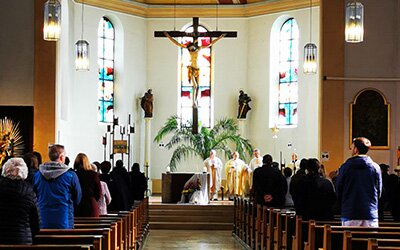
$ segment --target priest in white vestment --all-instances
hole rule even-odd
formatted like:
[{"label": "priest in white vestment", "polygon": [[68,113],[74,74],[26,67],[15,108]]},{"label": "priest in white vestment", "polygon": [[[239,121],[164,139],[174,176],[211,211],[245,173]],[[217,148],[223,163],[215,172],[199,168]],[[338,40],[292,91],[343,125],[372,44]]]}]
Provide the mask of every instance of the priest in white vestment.
[{"label": "priest in white vestment", "polygon": [[217,200],[218,200],[218,190],[219,192],[221,186],[221,182],[222,162],[216,155],[216,151],[215,150],[211,150],[210,152],[210,156],[204,161],[204,164],[207,169],[208,173],[210,173],[210,199]]},{"label": "priest in white vestment", "polygon": [[260,152],[261,151],[257,148],[253,150],[253,154],[254,158],[250,161],[249,166],[249,179],[247,182],[249,183],[250,187],[251,188],[252,188],[253,178],[253,173],[255,169],[262,166],[262,158]]},{"label": "priest in white vestment", "polygon": [[225,166],[226,180],[226,185],[225,189],[228,196],[230,200],[233,200],[235,194],[236,195],[242,195],[243,193],[242,178],[242,172],[246,165],[240,158],[239,160],[239,153],[235,151],[232,155],[232,159],[227,162]]}]

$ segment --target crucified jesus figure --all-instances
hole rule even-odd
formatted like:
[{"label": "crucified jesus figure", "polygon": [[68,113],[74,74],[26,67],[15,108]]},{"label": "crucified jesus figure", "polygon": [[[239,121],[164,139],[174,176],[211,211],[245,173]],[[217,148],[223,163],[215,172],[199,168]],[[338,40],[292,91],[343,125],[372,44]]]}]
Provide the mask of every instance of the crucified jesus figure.
[{"label": "crucified jesus figure", "polygon": [[199,70],[197,62],[198,58],[199,51],[204,48],[208,48],[212,46],[218,41],[227,35],[223,34],[209,44],[204,46],[200,46],[198,45],[198,41],[197,37],[193,42],[190,42],[186,44],[182,44],[177,41],[168,34],[168,32],[164,31],[163,34],[174,44],[181,48],[187,49],[189,53],[190,57],[190,61],[191,65],[187,66],[188,70],[188,77],[189,83],[193,85],[194,92],[193,95],[193,104],[197,106],[197,102],[199,87]]}]

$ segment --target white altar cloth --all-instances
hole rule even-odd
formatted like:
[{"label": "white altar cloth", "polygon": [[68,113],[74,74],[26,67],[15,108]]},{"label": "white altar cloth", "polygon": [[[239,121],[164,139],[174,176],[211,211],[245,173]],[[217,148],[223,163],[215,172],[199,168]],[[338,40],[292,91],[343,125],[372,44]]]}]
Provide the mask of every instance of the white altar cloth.
[{"label": "white altar cloth", "polygon": [[[189,200],[188,204],[193,204],[206,205],[209,203],[208,186],[208,173],[195,173],[185,184],[183,188],[184,190],[189,184],[190,183],[197,183],[198,179],[200,183],[200,190],[195,190],[197,191],[193,192]],[[184,194],[182,194],[180,204],[185,203],[185,198],[186,198]]]}]

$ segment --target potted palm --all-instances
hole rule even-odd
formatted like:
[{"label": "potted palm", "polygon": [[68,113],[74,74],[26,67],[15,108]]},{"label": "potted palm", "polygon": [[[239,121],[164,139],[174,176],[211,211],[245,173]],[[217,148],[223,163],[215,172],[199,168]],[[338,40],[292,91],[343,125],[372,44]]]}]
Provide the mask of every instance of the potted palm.
[{"label": "potted palm", "polygon": [[250,155],[252,151],[252,146],[248,139],[243,138],[239,133],[238,127],[233,119],[229,118],[223,118],[217,121],[212,129],[205,127],[200,127],[199,133],[193,134],[191,126],[180,126],[179,121],[181,120],[176,116],[170,116],[163,126],[158,132],[154,140],[156,142],[160,142],[168,135],[172,135],[170,141],[165,144],[165,148],[174,150],[169,163],[170,171],[176,171],[178,165],[181,161],[193,156],[198,157],[204,160],[209,156],[211,150],[222,151],[225,155],[226,158],[230,158],[232,151],[229,146],[233,146],[243,160],[246,158],[246,153]]}]

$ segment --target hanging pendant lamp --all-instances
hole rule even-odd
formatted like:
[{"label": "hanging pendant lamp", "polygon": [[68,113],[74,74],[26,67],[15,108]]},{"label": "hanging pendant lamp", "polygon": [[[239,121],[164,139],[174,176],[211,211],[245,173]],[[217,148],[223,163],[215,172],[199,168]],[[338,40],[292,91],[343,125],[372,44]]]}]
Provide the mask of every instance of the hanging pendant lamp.
[{"label": "hanging pendant lamp", "polygon": [[364,30],[363,26],[364,20],[364,7],[361,3],[354,0],[354,1],[349,2],[346,6],[345,32],[345,41],[347,42],[354,43],[358,43],[363,42]]},{"label": "hanging pendant lamp", "polygon": [[61,5],[58,0],[48,0],[44,5],[44,17],[43,36],[44,40],[51,41],[55,41],[59,40],[60,36],[61,26]]},{"label": "hanging pendant lamp", "polygon": [[304,53],[303,72],[306,74],[315,74],[317,71],[317,47],[314,43],[310,42],[312,41],[312,0],[310,0],[310,8],[309,6],[310,14],[310,27],[309,31],[310,33],[310,38],[309,43],[306,44],[304,48]]},{"label": "hanging pendant lamp", "polygon": [[84,17],[84,1],[82,0],[82,27],[81,40],[78,40],[75,45],[75,50],[76,54],[75,65],[76,71],[89,71],[89,43],[85,40],[83,39],[84,27],[83,19]]}]

